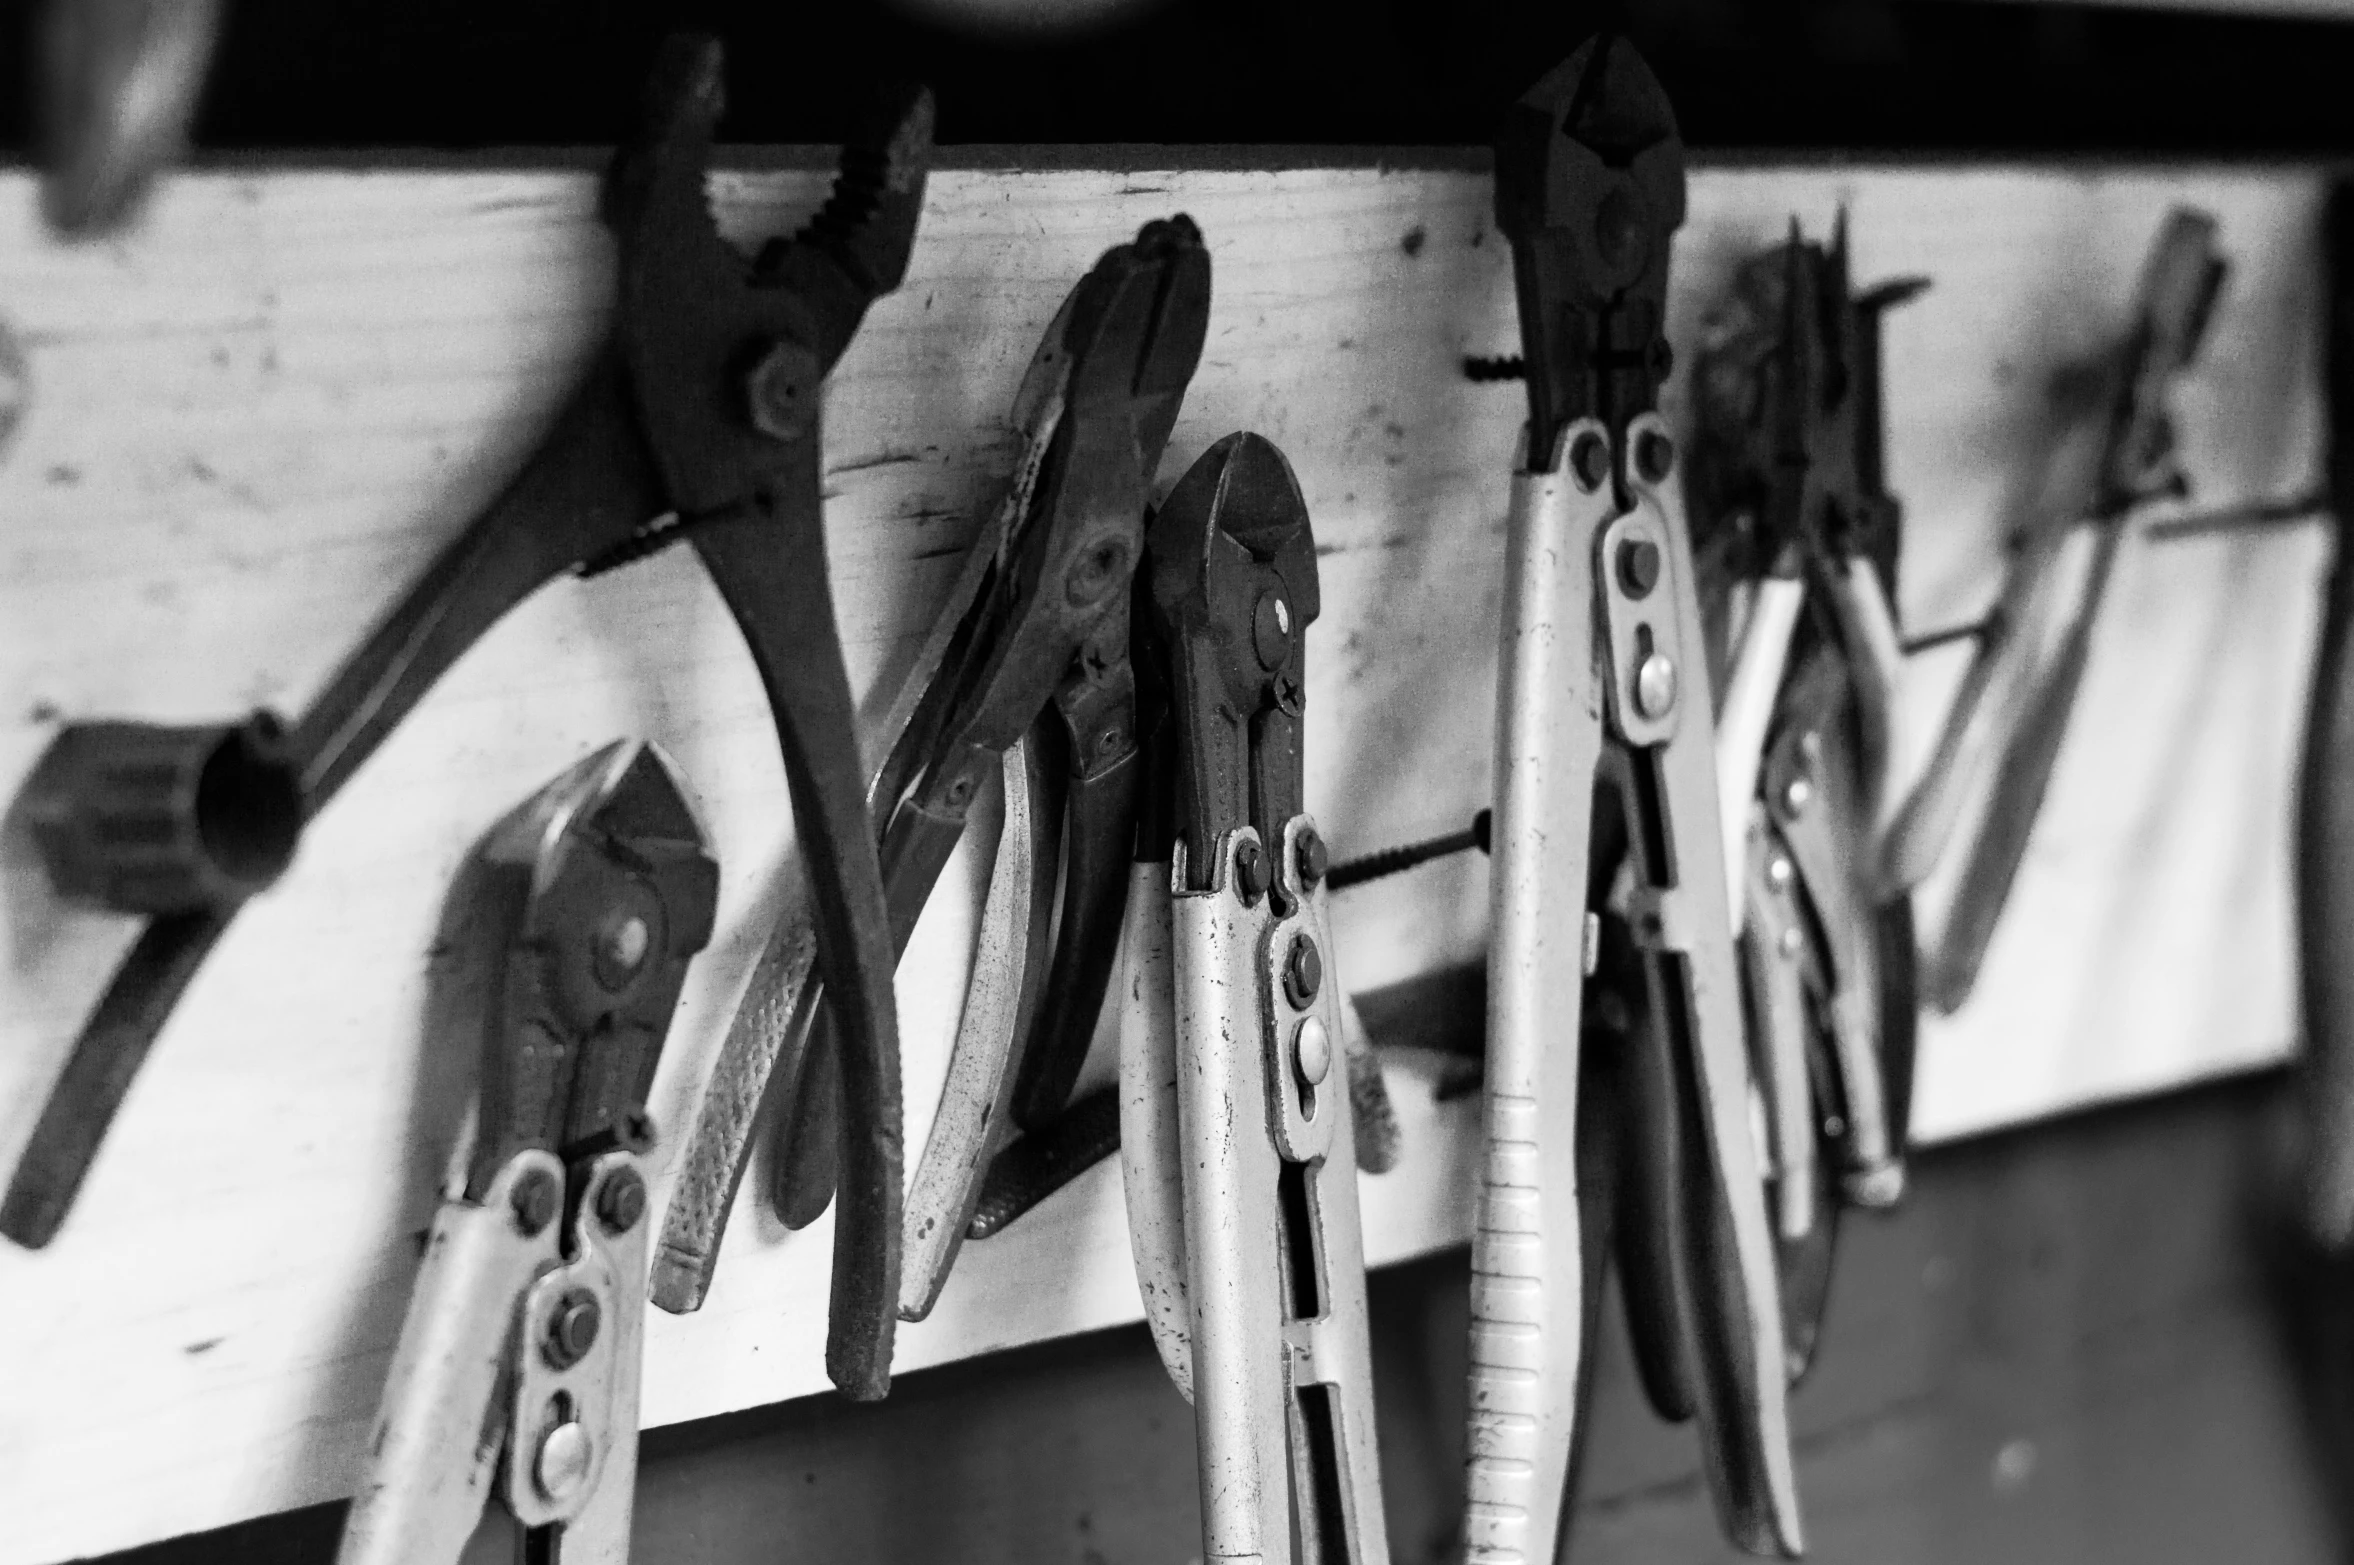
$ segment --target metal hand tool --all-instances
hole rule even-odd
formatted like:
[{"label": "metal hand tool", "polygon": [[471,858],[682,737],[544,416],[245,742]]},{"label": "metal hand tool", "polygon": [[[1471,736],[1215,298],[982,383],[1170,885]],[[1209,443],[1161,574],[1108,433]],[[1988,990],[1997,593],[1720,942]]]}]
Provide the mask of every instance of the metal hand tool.
[{"label": "metal hand tool", "polygon": [[1323,844],[1303,805],[1304,634],[1319,612],[1316,554],[1304,500],[1281,452],[1247,432],[1217,441],[1172,490],[1149,532],[1153,644],[1164,661],[1170,715],[1156,819],[1140,836],[1124,1003],[1135,1025],[1123,1036],[1123,1161],[1141,1291],[1165,1362],[1196,1408],[1205,1560],[1386,1562],[1350,1094],[1340,1074],[1339,986],[1322,902]]},{"label": "metal hand tool", "polygon": [[[885,727],[868,794],[896,950],[904,948],[991,769],[1006,768],[1011,807],[983,926],[986,942],[952,1059],[948,1090],[904,1217],[898,1312],[917,1319],[930,1309],[969,1223],[989,1158],[1003,1142],[1023,1053],[1085,1043],[1116,951],[1133,815],[1135,734],[1127,607],[1152,479],[1206,334],[1211,272],[1198,230],[1183,217],[1147,225],[1135,242],[1107,251],[1058,314],[1024,384],[1024,454],[1007,500],[973,546],[949,607]],[[829,1046],[789,908],[730,1035],[692,1139],[664,1235],[654,1298],[667,1309],[693,1309],[701,1303],[760,1113],[774,1116],[778,1207],[790,1223],[812,1221],[833,1192]],[[1024,738],[1063,759],[1060,769],[1014,771],[1013,756]],[[1045,942],[1059,877],[1061,918],[1050,969]],[[1084,1029],[1061,1019],[1084,1011]]]},{"label": "metal hand tool", "polygon": [[[1586,1260],[1610,1240],[1613,1180],[1587,1178],[1579,1142],[1596,1120],[1628,1119],[1620,1171],[1650,1222],[1621,1229],[1631,1310],[1689,1356],[1712,1486],[1731,1535],[1747,1549],[1796,1553],[1801,1535],[1788,1439],[1780,1299],[1751,1106],[1693,563],[1675,485],[1677,450],[1653,403],[1671,359],[1664,333],[1669,245],[1684,213],[1683,152],[1666,96],[1631,47],[1604,36],[1583,46],[1514,105],[1497,145],[1497,220],[1513,245],[1530,412],[1510,510],[1497,762],[1484,1157],[1473,1255],[1468,1547],[1473,1562],[1554,1558],[1560,1548],[1593,1303]],[[1589,1060],[1580,1034],[1588,951],[1589,838],[1606,747],[1620,773],[1634,868],[1627,907],[1649,988],[1651,1025],[1625,1062]],[[1631,1101],[1625,1116],[1596,1112],[1590,1093],[1624,1088]]]},{"label": "metal hand tool", "polygon": [[[1741,931],[1753,1058],[1765,1093],[1789,1354],[1795,1376],[1813,1356],[1840,1204],[1886,1207],[1901,1194],[1915,1017],[1909,897],[1877,898],[1867,870],[1896,752],[1898,643],[1893,598],[1902,509],[1885,484],[1879,348],[1883,313],[1927,286],[1909,278],[1853,293],[1843,218],[1828,247],[1799,235],[1738,269],[1729,298],[1705,321],[1693,375],[1696,411],[1692,480],[1705,608],[1731,670],[1717,734],[1719,778],[1727,813],[1743,812],[1739,851],[1748,916]],[[1737,635],[1729,628],[1740,589],[1749,587],[1750,609]]]},{"label": "metal hand tool", "polygon": [[224,0],[49,0],[38,12],[34,92],[44,215],[55,232],[83,238],[119,229],[129,221],[163,169],[184,156],[193,118],[223,24]]},{"label": "metal hand tool", "polygon": [[[36,790],[88,824],[78,837],[128,848],[162,839],[208,855],[221,842],[295,833],[299,820],[257,827],[254,804],[275,799],[315,815],[462,653],[513,605],[559,573],[605,569],[683,537],[696,546],[744,634],[775,718],[816,907],[816,961],[834,997],[854,1134],[846,1138],[854,1197],[837,1237],[836,1320],[880,1321],[880,1330],[838,1331],[830,1365],[844,1387],[880,1390],[896,1296],[898,1066],[889,921],[863,800],[851,710],[824,556],[818,408],[822,379],[847,346],[869,304],[904,274],[920,206],[932,111],[924,94],[899,97],[851,142],[831,201],[802,234],[749,262],[718,237],[704,200],[704,172],[722,97],[718,44],[680,38],[658,57],[640,133],[619,151],[606,183],[605,216],[619,247],[619,298],[612,336],[551,433],[516,480],[440,555],[290,729],[253,752],[280,768],[274,786],[207,790],[198,764],[118,766],[124,752],[67,733],[58,744],[74,765],[39,768]],[[137,1067],[180,993],[235,913],[236,901],[189,899],[222,879],[192,873],[141,879],[164,899],[117,904],[155,915],[86,1025],[0,1206],[0,1231],[35,1246],[54,1234]],[[142,731],[211,752],[221,730]],[[92,774],[112,780],[107,790],[80,786]]]},{"label": "metal hand tool", "polygon": [[[2196,354],[2227,268],[2215,249],[2216,222],[2205,215],[2180,208],[2169,216],[2144,267],[2132,328],[2104,372],[2104,423],[2096,459],[2078,487],[2081,499],[2048,512],[2019,542],[1997,602],[1978,628],[1976,652],[1923,777],[1891,822],[1880,852],[1880,882],[1889,892],[1916,886],[1940,858],[1984,771],[1993,770],[1944,931],[1924,960],[1924,998],[1942,1013],[1958,1009],[1972,989],[2027,847],[2089,659],[2091,633],[2131,517],[2146,501],[2188,491],[2176,458],[2168,405],[2171,389]],[[2077,526],[2093,526],[2092,558],[2074,594],[2061,591],[2056,569]]]},{"label": "metal hand tool", "polygon": [[365,1477],[345,1523],[338,1565],[455,1565],[493,1492],[527,1531],[526,1556],[555,1565],[616,1564],[627,1557],[635,1477],[648,1221],[645,1161],[654,1137],[644,1104],[690,960],[712,935],[719,874],[705,835],[668,761],[651,744],[614,743],[568,770],[494,828],[479,851],[480,890],[495,931],[479,1017],[480,1109],[462,1183],[438,1208],[387,1383]]}]

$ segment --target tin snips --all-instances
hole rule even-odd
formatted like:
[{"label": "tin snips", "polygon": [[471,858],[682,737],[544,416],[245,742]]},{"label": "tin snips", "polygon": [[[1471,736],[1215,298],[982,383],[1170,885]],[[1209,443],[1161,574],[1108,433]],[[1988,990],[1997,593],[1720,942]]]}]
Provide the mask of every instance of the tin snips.
[{"label": "tin snips", "polygon": [[[1654,401],[1672,361],[1665,334],[1670,243],[1686,209],[1682,145],[1664,92],[1631,47],[1605,36],[1586,43],[1513,106],[1497,144],[1495,210],[1513,251],[1530,413],[1510,501],[1496,775],[1483,1160],[1473,1247],[1468,1558],[1478,1563],[1557,1557],[1604,1255],[1614,1235],[1654,1401],[1699,1415],[1711,1486],[1732,1538],[1751,1551],[1796,1554],[1802,1543],[1788,1435],[1781,1303],[1757,1147],[1713,753],[1712,704],[1691,552],[1677,485],[1678,451]],[[1651,1022],[1616,1038],[1586,1015],[1586,981],[1606,945],[1598,905],[1623,915]]]},{"label": "tin snips", "polygon": [[651,745],[621,742],[577,763],[493,828],[477,853],[475,882],[490,946],[460,956],[484,969],[470,1020],[481,1065],[477,1121],[462,1175],[435,1215],[369,1448],[369,1466],[346,1523],[338,1565],[455,1565],[494,1493],[531,1539],[528,1558],[572,1565],[617,1565],[627,1557],[635,1480],[646,1273],[652,1227],[645,1162],[655,1135],[644,1104],[690,961],[712,935],[719,874],[704,832],[667,760]]}]

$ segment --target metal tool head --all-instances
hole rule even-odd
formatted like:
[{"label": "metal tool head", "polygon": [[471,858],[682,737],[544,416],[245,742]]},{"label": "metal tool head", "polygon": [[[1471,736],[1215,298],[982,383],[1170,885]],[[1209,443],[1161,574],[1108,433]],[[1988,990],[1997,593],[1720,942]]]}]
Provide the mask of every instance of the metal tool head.
[{"label": "metal tool head", "polygon": [[755,263],[721,237],[711,216],[704,187],[714,129],[724,106],[722,46],[706,36],[666,40],[651,75],[639,131],[617,154],[605,188],[604,215],[620,246],[618,337],[653,458],[682,518],[695,518],[751,504],[769,510],[801,497],[782,494],[797,448],[814,448],[822,381],[847,346],[872,300],[896,287],[905,271],[921,206],[933,124],[933,101],[923,88],[892,89],[846,144],[833,198],[797,239],[772,245]]},{"label": "metal tool head", "polygon": [[2090,514],[2095,519],[2114,519],[2148,498],[2187,493],[2187,479],[2180,468],[2168,401],[2173,381],[2189,366],[2202,342],[2228,268],[2217,247],[2218,222],[2208,214],[2188,208],[2173,209],[2152,246],[2139,283],[2134,323],[2121,356],[2104,452]]},{"label": "metal tool head", "polygon": [[1824,560],[1860,555],[1892,562],[1901,508],[1886,487],[1878,369],[1881,316],[1927,289],[1927,279],[1904,276],[1856,294],[1851,286],[1844,212],[1828,245],[1805,239],[1794,219],[1786,242],[1739,267],[1728,295],[1704,324],[1691,378],[1697,415],[1690,476],[1697,549],[1729,553],[1728,566],[1736,574],[1760,576],[1791,557]]},{"label": "metal tool head", "polygon": [[650,1139],[643,1106],[690,960],[712,934],[719,874],[706,835],[669,761],[651,744],[620,741],[577,763],[493,829],[481,853],[494,890],[514,918],[504,968],[485,1022],[479,1127],[468,1175],[468,1194],[475,1197],[517,1152],[541,1148],[573,1162],[609,1145],[642,1149]]},{"label": "metal tool head", "polygon": [[1180,771],[1175,811],[1177,834],[1190,847],[1189,870],[1208,875],[1214,867],[1213,848],[1228,831],[1255,826],[1263,843],[1280,843],[1284,824],[1304,809],[1300,743],[1304,709],[1304,632],[1320,612],[1317,565],[1306,505],[1291,466],[1280,450],[1261,436],[1245,432],[1227,436],[1205,451],[1170,492],[1149,532],[1151,591],[1158,631],[1168,649]]},{"label": "metal tool head", "polygon": [[[955,702],[933,746],[946,759],[970,743],[1001,751],[1021,736],[1065,679],[1095,625],[1107,616],[1124,616],[1142,542],[1151,483],[1206,337],[1211,267],[1197,227],[1183,216],[1146,225],[1135,242],[1108,250],[1078,287],[1063,316],[1062,353],[1069,367],[1061,410],[1026,516],[1016,521],[1005,546],[1010,560],[970,610],[965,662],[940,687]],[[1100,655],[1125,659],[1125,624]]]},{"label": "metal tool head", "polygon": [[1617,442],[1631,419],[1652,407],[1673,362],[1665,333],[1670,238],[1685,216],[1683,149],[1671,105],[1654,75],[1629,43],[1605,33],[1590,40],[1533,86],[1508,112],[1496,140],[1496,219],[1513,246],[1530,411],[1526,466],[1548,470],[1554,446],[1567,425],[1585,416],[1599,418]]},{"label": "metal tool head", "polygon": [[134,216],[162,171],[182,157],[222,26],[224,0],[51,0],[39,9],[36,89],[43,212],[52,229],[65,237],[88,238],[119,230]]}]

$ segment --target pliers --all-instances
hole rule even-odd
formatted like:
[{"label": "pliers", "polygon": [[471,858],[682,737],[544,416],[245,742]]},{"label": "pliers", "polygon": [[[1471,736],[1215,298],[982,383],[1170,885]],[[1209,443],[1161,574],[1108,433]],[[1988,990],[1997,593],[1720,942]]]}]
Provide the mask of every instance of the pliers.
[{"label": "pliers", "polygon": [[[1972,990],[2026,852],[2090,658],[2092,631],[2133,514],[2150,501],[2188,493],[2171,423],[2171,392],[2198,352],[2228,269],[2217,247],[2217,223],[2207,214],[2180,207],[2168,215],[2144,264],[2131,326],[2099,372],[2099,435],[2090,463],[2079,463],[2056,506],[2035,518],[2018,539],[1995,606],[1970,632],[1976,649],[1921,780],[1886,822],[1877,870],[1885,890],[1910,889],[1940,861],[1982,777],[1991,772],[1944,926],[1923,961],[1923,998],[1940,1013],[1958,1010]],[[2092,554],[2079,586],[2064,591],[2059,564],[2078,527],[2093,528]]]},{"label": "pliers", "polygon": [[1798,234],[1739,268],[1730,295],[1706,322],[1693,370],[1695,431],[1689,472],[1703,610],[1717,667],[1730,667],[1717,725],[1718,770],[1751,1030],[1752,1056],[1764,1103],[1792,1377],[1813,1358],[1841,1204],[1887,1207],[1901,1196],[1916,1024],[1910,896],[1881,892],[1871,872],[1877,822],[1895,753],[1901,651],[1894,600],[1902,507],[1886,485],[1880,353],[1883,314],[1928,286],[1911,277],[1852,292],[1844,215],[1828,247]]},{"label": "pliers", "polygon": [[[1035,358],[1015,408],[1024,436],[1009,496],[973,543],[949,603],[884,729],[868,795],[896,946],[903,949],[990,774],[1005,775],[1008,806],[975,972],[938,1116],[906,1212],[897,1310],[911,1320],[928,1313],[966,1232],[990,1156],[1005,1141],[1018,1088],[1027,1082],[1039,1119],[1059,1111],[1086,1047],[1117,950],[1139,773],[1128,603],[1154,477],[1207,332],[1211,264],[1197,228],[1183,216],[1146,225],[1134,242],[1110,249],[1064,303]],[[773,1163],[779,1212],[796,1227],[822,1212],[833,1186],[829,1053],[794,911],[787,909],[732,1028],[688,1149],[656,1272],[655,1302],[676,1311],[700,1305],[762,1112],[780,1135]]]},{"label": "pliers", "polygon": [[[1674,1392],[1687,1354],[1712,1489],[1732,1538],[1751,1551],[1798,1553],[1802,1539],[1787,1424],[1785,1355],[1775,1252],[1756,1147],[1694,565],[1675,480],[1679,453],[1654,401],[1673,360],[1665,337],[1669,248],[1686,210],[1682,144],[1664,92],[1631,47],[1606,36],[1589,41],[1511,108],[1495,149],[1497,223],[1512,242],[1529,410],[1509,511],[1496,780],[1483,1153],[1473,1251],[1467,1549],[1475,1563],[1558,1556],[1603,1261],[1615,1225],[1629,1305],[1655,1397]],[[1632,959],[1644,971],[1650,1025],[1606,1047],[1607,1027],[1586,1027],[1584,983],[1604,955],[1596,902],[1623,901]],[[1633,868],[1612,897],[1614,813],[1596,807],[1608,760]]]},{"label": "pliers", "polygon": [[645,1163],[655,1136],[644,1104],[691,958],[711,937],[719,876],[706,836],[667,759],[648,743],[613,743],[572,767],[492,829],[469,870],[490,937],[483,950],[458,953],[481,973],[479,1114],[461,1185],[439,1205],[393,1360],[363,1482],[346,1519],[338,1565],[456,1565],[492,1491],[531,1535],[530,1559],[615,1565],[627,1556],[638,1441],[638,1393],[650,1221]]},{"label": "pliers", "polygon": [[1205,1560],[1386,1562],[1387,1556],[1375,1434],[1353,1104],[1343,1053],[1340,985],[1322,896],[1327,852],[1302,799],[1306,632],[1320,610],[1315,547],[1304,500],[1287,460],[1263,437],[1241,432],[1214,443],[1170,492],[1148,536],[1150,708],[1161,707],[1129,907],[1121,1072],[1121,1146],[1134,1261],[1157,1348],[1196,1413]]},{"label": "pliers", "polygon": [[[747,261],[716,233],[703,185],[722,94],[719,44],[693,37],[670,40],[657,57],[639,133],[615,155],[602,207],[619,249],[618,303],[610,336],[552,431],[518,476],[434,562],[291,727],[266,716],[227,730],[86,724],[63,733],[28,784],[27,811],[56,881],[153,917],[86,1025],[0,1206],[0,1231],[29,1246],[53,1236],[137,1067],[174,1003],[247,894],[283,868],[303,820],[317,813],[454,662],[510,608],[558,574],[609,569],[682,538],[696,547],[746,640],[776,722],[815,906],[815,960],[833,998],[850,1107],[859,1125],[897,1125],[900,1104],[890,919],[866,817],[852,707],[825,562],[819,418],[820,387],[873,301],[903,277],[921,204],[933,109],[921,91],[895,96],[849,144],[831,200],[804,231]],[[849,1136],[846,1215],[836,1245],[836,1306],[844,1318],[891,1319],[900,1189],[895,1137]],[[846,1385],[874,1386],[888,1364],[841,1358],[834,1373]]]}]

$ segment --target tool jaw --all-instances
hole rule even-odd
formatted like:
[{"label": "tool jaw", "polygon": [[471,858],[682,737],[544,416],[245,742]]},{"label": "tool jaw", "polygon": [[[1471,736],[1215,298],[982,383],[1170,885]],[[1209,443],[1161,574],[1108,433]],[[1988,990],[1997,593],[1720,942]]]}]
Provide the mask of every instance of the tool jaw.
[{"label": "tool jaw", "polygon": [[845,152],[833,199],[799,239],[768,247],[757,264],[719,235],[704,192],[713,134],[724,103],[722,46],[709,37],[681,36],[665,41],[652,72],[639,133],[617,153],[606,183],[603,212],[619,249],[616,332],[646,444],[667,493],[668,508],[691,520],[749,508],[763,516],[788,509],[814,518],[819,504],[816,458],[822,386],[874,299],[896,287],[904,272],[921,206],[932,124],[931,97],[919,89],[900,92],[861,124]]},{"label": "tool jaw", "polygon": [[2188,494],[2188,479],[2180,464],[2169,403],[2173,383],[2197,355],[2229,269],[2216,245],[2218,226],[2213,216],[2188,208],[2173,210],[2145,262],[2138,288],[2135,321],[2115,371],[2108,429],[2089,513],[2094,520],[2116,520],[2146,500]]},{"label": "tool jaw", "polygon": [[1178,835],[1192,847],[1196,875],[1215,857],[1202,851],[1247,824],[1266,842],[1303,809],[1300,730],[1304,708],[1304,632],[1321,611],[1316,563],[1305,503],[1287,458],[1270,442],[1248,432],[1226,436],[1203,454],[1173,488],[1151,527],[1148,541],[1154,609],[1168,654],[1180,769],[1175,811]]},{"label": "tool jaw", "polygon": [[1512,243],[1529,401],[1527,457],[1550,454],[1565,424],[1591,415],[1619,434],[1631,418],[1655,405],[1659,387],[1673,367],[1666,336],[1667,271],[1672,234],[1686,215],[1683,149],[1671,107],[1655,76],[1630,44],[1605,33],[1588,41],[1509,109],[1496,141],[1496,223]]},{"label": "tool jaw", "polygon": [[647,1145],[652,1135],[642,1109],[690,960],[712,936],[719,876],[700,823],[669,761],[651,744],[624,741],[607,747],[569,769],[494,828],[484,843],[487,895],[508,931],[496,1000],[484,1023],[480,1118],[467,1186],[476,1193],[520,1150],[536,1148],[574,1159],[599,1145]]}]

